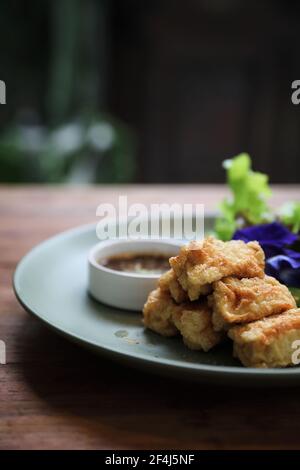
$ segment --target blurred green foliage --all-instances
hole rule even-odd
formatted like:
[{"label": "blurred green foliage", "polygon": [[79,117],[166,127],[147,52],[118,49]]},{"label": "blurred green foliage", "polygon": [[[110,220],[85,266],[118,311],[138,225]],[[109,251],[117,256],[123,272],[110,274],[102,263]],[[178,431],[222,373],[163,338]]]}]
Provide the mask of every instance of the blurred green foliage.
[{"label": "blurred green foliage", "polygon": [[128,128],[121,123],[105,116],[96,116],[89,121],[81,120],[66,123],[52,130],[39,126],[13,126],[0,138],[0,180],[7,182],[66,182],[75,183],[126,182],[134,180],[135,171],[134,148],[135,148],[134,139]]},{"label": "blurred green foliage", "polygon": [[280,208],[279,213],[279,217],[281,221],[285,224],[289,226],[294,233],[299,233],[300,229],[300,202],[289,202],[285,204]]},{"label": "blurred green foliage", "polygon": [[[36,88],[40,101],[25,102],[27,108],[23,114],[22,103],[15,102],[14,116],[33,114],[37,119],[17,118],[8,124],[0,135],[0,182],[52,182],[97,183],[101,182],[116,183],[133,181],[135,176],[135,137],[126,125],[105,112],[106,107],[107,57],[110,53],[107,40],[108,34],[109,0],[46,0],[42,9],[34,0],[31,3],[27,2],[26,13],[30,17],[33,12],[33,24],[29,21],[27,33],[22,30],[18,45],[22,51],[24,36],[34,34],[36,25],[47,18],[47,46],[41,49],[41,55],[46,55],[46,60],[42,60],[43,74],[31,64],[26,56],[26,69],[32,72],[32,92]],[[8,4],[11,20],[20,16],[18,9]],[[40,93],[42,76],[46,77],[44,93]],[[22,86],[22,76],[19,76],[18,86]],[[18,65],[19,69],[23,71],[23,64]]]}]

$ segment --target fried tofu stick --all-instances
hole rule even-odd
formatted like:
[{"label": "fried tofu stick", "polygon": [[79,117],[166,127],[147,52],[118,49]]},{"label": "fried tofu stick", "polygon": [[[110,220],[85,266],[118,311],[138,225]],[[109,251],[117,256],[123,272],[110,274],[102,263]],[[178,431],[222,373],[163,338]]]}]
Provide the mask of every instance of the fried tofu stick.
[{"label": "fried tofu stick", "polygon": [[296,307],[295,301],[288,288],[274,278],[266,275],[263,279],[257,277],[240,279],[233,277],[228,277],[214,283],[213,286],[213,292],[209,299],[209,303],[213,310],[213,315],[212,320],[215,331],[227,330],[232,324],[246,323],[264,318],[268,316],[277,314]]},{"label": "fried tofu stick", "polygon": [[164,291],[160,288],[156,289],[150,293],[143,309],[143,320],[145,327],[146,327],[164,336],[174,336],[178,334],[178,330],[175,326],[172,319],[172,315],[178,311],[181,311],[182,307],[174,302],[168,291]]},{"label": "fried tofu stick", "polygon": [[163,274],[160,278],[158,284],[162,291],[169,292],[174,300],[178,303],[181,303],[187,301],[188,299],[187,293],[183,290],[182,286],[179,283],[173,270],[174,269],[170,269],[170,270]]},{"label": "fried tofu stick", "polygon": [[263,251],[257,242],[252,242],[246,243],[240,240],[236,240],[225,242],[218,240],[213,237],[209,237],[201,241],[193,241],[181,248],[178,256],[170,258],[170,264],[174,271],[178,280],[182,287],[188,294],[190,301],[197,300],[199,296],[207,294],[210,288],[210,284],[227,276],[235,276],[239,278],[248,277],[263,277],[265,264]]},{"label": "fried tofu stick", "polygon": [[220,342],[223,336],[213,330],[211,310],[206,301],[190,303],[192,302],[186,302],[178,305],[174,302],[169,293],[159,288],[150,293],[143,310],[144,320],[144,325],[148,328],[164,336],[174,336],[180,332],[184,342],[190,349],[194,349],[207,351]]},{"label": "fried tofu stick", "polygon": [[202,350],[206,352],[222,341],[223,335],[214,331],[212,324],[212,313],[206,301],[190,303],[184,307],[182,311],[177,311],[173,313],[172,318],[176,326],[182,335],[185,345],[189,348],[195,350]]},{"label": "fried tofu stick", "polygon": [[293,346],[294,341],[300,340],[300,308],[289,310],[283,313],[276,315],[241,326],[235,326],[228,331],[228,336],[233,340],[234,344],[233,352],[235,357],[239,358],[243,365],[247,367],[265,368],[276,367],[285,367],[293,365],[293,354],[295,350]]}]

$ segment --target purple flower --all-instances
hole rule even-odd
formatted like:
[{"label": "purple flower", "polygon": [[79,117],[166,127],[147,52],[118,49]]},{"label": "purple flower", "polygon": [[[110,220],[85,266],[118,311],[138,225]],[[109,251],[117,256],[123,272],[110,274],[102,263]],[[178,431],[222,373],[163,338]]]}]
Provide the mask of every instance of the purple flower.
[{"label": "purple flower", "polygon": [[300,253],[290,249],[287,247],[298,240],[298,236],[289,231],[285,226],[278,222],[274,222],[269,224],[256,225],[244,228],[236,231],[232,239],[239,239],[247,242],[255,240],[259,242],[266,256],[266,273],[276,278],[281,282],[292,287],[300,287]]},{"label": "purple flower", "polygon": [[250,226],[236,231],[234,235],[233,234],[233,239],[239,239],[247,242],[255,240],[259,242],[265,253],[266,258],[273,257],[282,254],[282,249],[288,245],[293,244],[297,239],[298,241],[298,236],[289,231],[285,226],[278,222],[273,222],[273,223]]},{"label": "purple flower", "polygon": [[292,250],[287,249],[283,249],[283,254],[275,256],[266,260],[266,273],[276,278],[283,283],[291,287],[300,287],[300,253]]}]

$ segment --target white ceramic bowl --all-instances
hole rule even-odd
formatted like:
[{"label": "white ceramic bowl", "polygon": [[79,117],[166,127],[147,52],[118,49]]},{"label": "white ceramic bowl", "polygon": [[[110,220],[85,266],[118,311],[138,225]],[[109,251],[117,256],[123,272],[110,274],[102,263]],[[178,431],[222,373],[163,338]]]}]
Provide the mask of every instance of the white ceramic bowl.
[{"label": "white ceramic bowl", "polygon": [[166,254],[171,257],[177,254],[182,243],[177,241],[151,240],[108,240],[99,243],[91,249],[88,259],[89,263],[89,279],[88,288],[91,295],[96,299],[108,305],[122,309],[130,310],[141,311],[150,291],[156,288],[160,274],[140,274],[124,272],[113,270],[99,264],[99,259],[122,253],[134,252],[135,253],[159,253]]}]

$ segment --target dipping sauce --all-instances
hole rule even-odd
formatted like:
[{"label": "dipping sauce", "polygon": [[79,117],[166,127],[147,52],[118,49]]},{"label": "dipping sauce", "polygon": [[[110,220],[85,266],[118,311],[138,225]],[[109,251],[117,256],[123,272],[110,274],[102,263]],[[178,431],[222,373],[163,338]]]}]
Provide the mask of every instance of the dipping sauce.
[{"label": "dipping sauce", "polygon": [[98,261],[99,264],[110,269],[117,271],[139,274],[160,274],[170,269],[169,262],[169,255],[164,254],[160,253],[136,253],[122,253],[105,258]]}]

